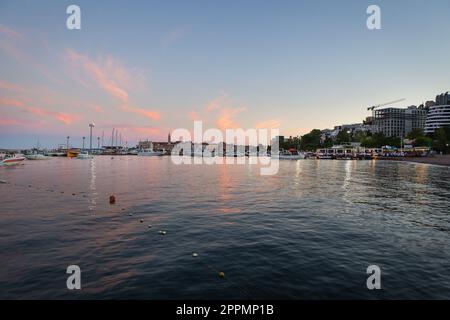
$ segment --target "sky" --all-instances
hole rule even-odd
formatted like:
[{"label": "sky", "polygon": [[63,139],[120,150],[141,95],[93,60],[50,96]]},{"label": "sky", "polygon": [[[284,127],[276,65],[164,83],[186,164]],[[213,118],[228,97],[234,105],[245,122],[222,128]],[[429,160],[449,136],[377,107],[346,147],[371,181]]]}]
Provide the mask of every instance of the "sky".
[{"label": "sky", "polygon": [[[178,128],[193,129],[193,120],[202,120],[205,128],[277,128],[286,136],[304,134],[315,128],[324,129],[343,124],[360,122],[369,114],[366,107],[404,98],[397,106],[406,106],[434,99],[437,94],[450,90],[450,35],[450,0],[404,0],[388,1],[342,0],[274,1],[270,0],[90,1],[48,1],[0,0],[0,148],[54,147],[65,142],[68,135],[73,146],[81,146],[83,136],[89,137],[89,123],[95,122],[94,139],[104,135],[104,144],[109,144],[112,128],[116,128],[130,147],[141,139],[166,141],[169,132]],[[66,8],[73,3],[81,8],[81,30],[69,30],[66,26]],[[381,30],[369,30],[366,25],[367,7],[373,3],[381,8]]]}]

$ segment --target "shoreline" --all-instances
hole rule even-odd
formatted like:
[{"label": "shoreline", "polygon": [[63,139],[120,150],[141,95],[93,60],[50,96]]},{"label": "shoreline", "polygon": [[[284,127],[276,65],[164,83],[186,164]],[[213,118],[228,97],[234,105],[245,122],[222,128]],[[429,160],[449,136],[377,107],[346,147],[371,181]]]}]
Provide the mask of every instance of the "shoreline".
[{"label": "shoreline", "polygon": [[398,161],[409,162],[427,164],[445,166],[450,167],[450,155],[433,155],[435,156],[421,157],[403,157],[393,158],[395,157],[389,158],[383,158],[380,160],[387,160]]}]

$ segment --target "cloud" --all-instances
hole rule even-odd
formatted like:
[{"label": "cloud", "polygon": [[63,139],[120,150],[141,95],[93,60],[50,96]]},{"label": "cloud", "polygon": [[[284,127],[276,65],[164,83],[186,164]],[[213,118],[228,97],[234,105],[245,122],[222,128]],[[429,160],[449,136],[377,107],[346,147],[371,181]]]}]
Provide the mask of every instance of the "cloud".
[{"label": "cloud", "polygon": [[[70,49],[66,49],[66,57],[73,65],[77,71],[80,67],[82,69],[84,78],[79,78],[80,82],[86,86],[90,86],[90,82],[93,82],[111,96],[116,99],[121,103],[120,109],[124,111],[142,116],[152,120],[160,120],[161,116],[160,112],[155,110],[151,110],[144,108],[135,107],[130,104],[127,88],[131,82],[135,86],[139,86],[139,83],[143,81],[142,76],[135,77],[130,74],[127,69],[122,66],[119,62],[109,55],[104,62],[95,61],[85,55],[80,54]],[[101,110],[97,108],[96,111]]]},{"label": "cloud", "polygon": [[14,84],[2,81],[0,81],[0,89],[4,89],[5,90],[21,92],[25,90],[21,87]]},{"label": "cloud", "polygon": [[1,25],[0,23],[0,33],[8,38],[16,40],[23,38],[23,35],[17,31],[14,30],[4,25]]},{"label": "cloud", "polygon": [[222,108],[219,113],[219,115],[217,119],[216,118],[216,123],[219,129],[223,130],[230,129],[236,129],[242,127],[239,123],[235,118],[235,116],[242,112],[246,110],[245,108]]},{"label": "cloud", "polygon": [[5,106],[23,107],[24,105],[25,104],[21,101],[16,99],[3,98],[0,98],[0,105]]},{"label": "cloud", "polygon": [[271,120],[266,120],[255,124],[255,128],[258,129],[276,129],[280,128],[281,124],[281,121],[278,119],[269,119]]},{"label": "cloud", "polygon": [[107,58],[106,65],[103,66],[89,58],[88,56],[80,54],[70,49],[66,49],[66,58],[77,67],[81,67],[85,74],[101,88],[114,97],[124,103],[128,103],[128,93],[123,86],[128,80],[129,76],[125,69],[117,65],[114,59],[110,57]]},{"label": "cloud", "polygon": [[139,115],[146,117],[152,120],[160,120],[161,116],[160,112],[159,111],[144,109],[142,108],[132,107],[128,105],[123,105],[122,108],[123,110]]},{"label": "cloud", "polygon": [[228,96],[227,95],[225,92],[222,92],[218,97],[210,101],[207,105],[205,109],[207,112],[211,112],[221,108],[222,106],[225,102]]},{"label": "cloud", "polygon": [[65,124],[70,124],[75,121],[82,117],[79,115],[69,113],[53,111],[38,107],[30,106],[26,105],[25,103],[21,101],[16,99],[0,98],[0,106],[7,107],[14,107],[19,109],[23,112],[32,114],[38,116],[43,116],[50,117],[56,120]]},{"label": "cloud", "polygon": [[88,105],[88,108],[97,113],[104,113],[105,111],[103,107],[97,104],[92,104]]}]

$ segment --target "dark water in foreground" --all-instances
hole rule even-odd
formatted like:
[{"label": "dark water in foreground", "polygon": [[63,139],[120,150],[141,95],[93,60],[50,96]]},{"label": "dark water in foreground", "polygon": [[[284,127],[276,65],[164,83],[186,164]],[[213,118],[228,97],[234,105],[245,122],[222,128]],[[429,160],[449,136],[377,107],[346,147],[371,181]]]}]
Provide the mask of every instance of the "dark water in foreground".
[{"label": "dark water in foreground", "polygon": [[[0,167],[0,178],[11,183],[0,185],[0,298],[130,298],[147,299],[180,298],[255,298],[319,299],[350,298],[450,298],[450,170],[445,167],[395,162],[306,160],[298,161],[280,161],[280,172],[274,176],[260,176],[257,166],[242,165],[214,166],[175,166],[169,158],[123,157],[98,157],[93,160],[54,159],[47,161],[29,161],[21,167]],[[382,290],[376,292],[366,289],[366,267],[373,263],[382,268]],[[66,287],[66,267],[73,264],[79,265],[82,272],[82,291],[69,291]],[[116,195],[117,203],[111,206],[107,200],[110,194]],[[218,277],[218,271],[225,271],[225,280]],[[157,230],[168,230],[166,235],[159,235]],[[191,252],[196,252],[200,255],[194,259]]]}]

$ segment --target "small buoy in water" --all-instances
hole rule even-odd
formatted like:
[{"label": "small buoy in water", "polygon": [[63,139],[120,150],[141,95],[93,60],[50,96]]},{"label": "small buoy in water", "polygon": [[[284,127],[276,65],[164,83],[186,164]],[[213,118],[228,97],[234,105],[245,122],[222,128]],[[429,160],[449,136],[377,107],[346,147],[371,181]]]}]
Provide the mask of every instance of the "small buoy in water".
[{"label": "small buoy in water", "polygon": [[148,228],[152,228],[152,225],[148,225]]},{"label": "small buoy in water", "polygon": [[115,204],[116,200],[115,196],[113,195],[112,194],[109,198],[109,203],[111,204]]},{"label": "small buoy in water", "polygon": [[142,219],[140,219],[140,222],[143,223],[145,221]]},{"label": "small buoy in water", "polygon": [[123,211],[126,209],[124,208],[120,209]]},{"label": "small buoy in water", "polygon": [[77,194],[73,193],[72,192],[72,196],[75,196]]},{"label": "small buoy in water", "polygon": [[166,234],[166,231],[162,230],[161,231],[160,229],[159,234],[164,235]]},{"label": "small buoy in water", "polygon": [[114,159],[114,157],[111,157],[111,159]]},{"label": "small buoy in water", "polygon": [[225,276],[224,272],[219,272],[218,275],[220,278],[224,278]]},{"label": "small buoy in water", "polygon": [[5,184],[8,182],[4,180],[0,180],[0,183]]},{"label": "small buoy in water", "polygon": [[192,255],[193,257],[197,257],[198,255],[198,254],[194,252]]}]

